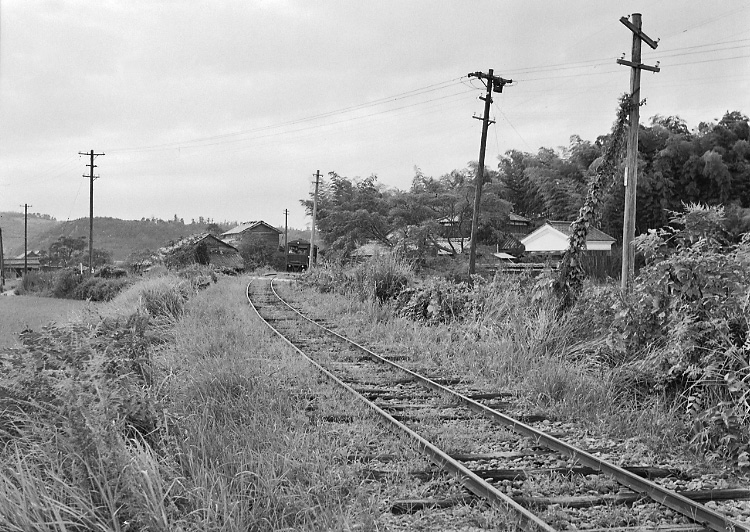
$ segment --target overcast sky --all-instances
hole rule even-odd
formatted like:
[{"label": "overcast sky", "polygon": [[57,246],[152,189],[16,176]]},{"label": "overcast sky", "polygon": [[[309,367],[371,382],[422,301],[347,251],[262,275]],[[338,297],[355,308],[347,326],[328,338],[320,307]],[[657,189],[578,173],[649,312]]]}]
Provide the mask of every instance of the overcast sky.
[{"label": "overcast sky", "polygon": [[298,201],[309,193],[316,170],[352,177],[375,174],[385,186],[408,189],[416,167],[435,178],[478,158],[481,127],[482,85],[466,74],[490,69],[515,82],[494,98],[486,161],[496,168],[498,155],[512,148],[534,153],[541,147],[567,146],[573,133],[591,141],[610,130],[619,96],[629,89],[630,68],[614,63],[624,53],[629,60],[632,34],[618,19],[636,11],[642,13],[644,33],[660,42],[656,50],[643,46],[643,63],[660,63],[661,73],[642,72],[642,95],[648,102],[641,110],[642,124],[655,114],[681,116],[691,129],[732,109],[750,114],[750,0],[583,1],[547,2],[528,0],[448,1],[386,0],[117,0],[0,0],[0,211],[20,210],[21,203],[62,220],[88,217],[88,158],[77,155],[92,149],[105,155],[96,159],[95,215],[134,219],[154,216],[246,221],[260,219],[281,226],[288,208],[290,227],[302,228],[310,224]]}]

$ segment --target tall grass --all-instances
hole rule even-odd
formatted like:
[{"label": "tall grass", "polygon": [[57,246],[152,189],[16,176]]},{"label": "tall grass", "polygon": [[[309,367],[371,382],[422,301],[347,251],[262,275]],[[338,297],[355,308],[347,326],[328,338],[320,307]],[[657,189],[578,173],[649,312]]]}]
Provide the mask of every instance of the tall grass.
[{"label": "tall grass", "polygon": [[[226,530],[343,529],[348,515],[371,514],[374,510],[363,496],[363,488],[343,460],[348,448],[358,442],[339,440],[335,434],[327,434],[314,430],[304,412],[304,397],[314,385],[314,375],[268,332],[252,321],[242,295],[241,281],[217,286],[199,295],[189,303],[186,315],[175,327],[175,345],[163,353],[162,371],[169,376],[166,383],[171,409],[183,419],[181,437],[172,441],[180,475],[184,480],[186,503],[192,509],[190,528],[198,530],[214,529],[220,526]],[[302,392],[288,393],[302,384]]]},{"label": "tall grass", "polygon": [[355,264],[347,268],[343,268],[339,265],[325,263],[314,268],[305,275],[305,282],[323,292],[333,291],[354,297],[361,301],[374,301],[383,302],[394,298],[414,279],[414,273],[408,262],[392,253],[384,253]]},{"label": "tall grass", "polygon": [[[594,430],[626,436],[642,434],[646,428],[662,448],[667,441],[674,445],[683,426],[673,407],[656,396],[647,400],[633,393],[630,373],[621,371],[619,363],[608,359],[606,346],[616,288],[591,283],[575,309],[561,317],[552,299],[532,290],[534,280],[514,275],[499,275],[490,281],[475,279],[473,286],[436,280],[427,281],[406,292],[413,303],[422,294],[435,318],[417,321],[399,316],[415,316],[408,311],[405,315],[402,302],[381,304],[362,302],[336,294],[313,292],[301,287],[286,289],[311,312],[337,322],[350,334],[366,338],[371,345],[407,354],[411,361],[452,376],[463,375],[466,381],[490,390],[512,389],[531,406],[540,408],[561,419],[585,420]],[[449,312],[447,308],[458,304],[459,312]]]},{"label": "tall grass", "polygon": [[[88,323],[74,324],[69,332],[55,329],[28,339],[25,356],[14,350],[0,358],[4,369],[20,364],[16,377],[29,385],[19,386],[0,381],[0,530],[98,531],[309,530],[343,530],[374,521],[379,509],[345,457],[362,452],[375,437],[371,434],[323,432],[304,411],[318,377],[252,317],[244,298],[244,280],[220,282],[198,293],[187,290],[183,280],[167,276],[132,287],[100,311],[105,325]],[[29,350],[40,355],[54,351],[59,368],[37,376]],[[153,327],[167,329],[174,342],[154,341]],[[26,389],[35,389],[32,399],[24,396]],[[86,363],[98,357],[103,363]]]}]

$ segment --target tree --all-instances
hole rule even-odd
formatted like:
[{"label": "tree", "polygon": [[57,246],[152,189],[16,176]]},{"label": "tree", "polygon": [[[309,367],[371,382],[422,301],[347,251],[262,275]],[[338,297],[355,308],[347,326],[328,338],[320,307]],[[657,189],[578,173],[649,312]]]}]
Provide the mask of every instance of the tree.
[{"label": "tree", "polygon": [[[329,183],[324,180],[319,188],[317,219],[317,230],[333,250],[343,250],[373,240],[391,246],[388,234],[394,228],[389,216],[393,193],[377,183],[377,176],[372,175],[367,178],[354,180],[339,175],[334,172],[329,172]],[[312,214],[313,200],[301,200],[308,213]]]},{"label": "tree", "polygon": [[80,255],[86,247],[86,236],[81,236],[76,238],[72,238],[61,236],[58,240],[50,245],[49,250],[49,259],[51,264],[57,266],[67,266],[73,263],[74,257]]},{"label": "tree", "polygon": [[226,231],[225,230],[225,229],[221,227],[221,226],[217,224],[212,222],[206,226],[205,231],[213,235],[218,237],[219,236]]},{"label": "tree", "polygon": [[280,270],[284,270],[285,262],[284,252],[280,251],[277,245],[258,235],[251,234],[243,237],[238,248],[245,262],[245,266],[247,270],[268,266]]}]

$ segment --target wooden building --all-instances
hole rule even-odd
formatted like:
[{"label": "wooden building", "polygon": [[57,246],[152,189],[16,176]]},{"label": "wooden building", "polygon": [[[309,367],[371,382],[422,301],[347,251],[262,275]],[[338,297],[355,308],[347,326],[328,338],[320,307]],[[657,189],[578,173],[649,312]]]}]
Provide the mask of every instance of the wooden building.
[{"label": "wooden building", "polygon": [[244,261],[237,248],[208,233],[203,233],[190,236],[185,238],[159,250],[160,256],[165,257],[180,252],[192,253],[195,257],[195,262],[199,262],[198,257],[198,250],[199,246],[204,246],[208,256],[208,264],[216,268],[238,271],[244,270]]},{"label": "wooden building", "polygon": [[228,244],[235,246],[239,245],[247,237],[252,236],[260,239],[266,241],[276,247],[279,247],[279,236],[284,232],[263,221],[251,221],[239,225],[221,234],[221,239]]},{"label": "wooden building", "polygon": [[3,262],[3,266],[5,277],[10,279],[23,276],[25,265],[28,271],[39,271],[41,267],[39,258],[29,256],[25,262],[22,254],[20,258],[5,258]]}]

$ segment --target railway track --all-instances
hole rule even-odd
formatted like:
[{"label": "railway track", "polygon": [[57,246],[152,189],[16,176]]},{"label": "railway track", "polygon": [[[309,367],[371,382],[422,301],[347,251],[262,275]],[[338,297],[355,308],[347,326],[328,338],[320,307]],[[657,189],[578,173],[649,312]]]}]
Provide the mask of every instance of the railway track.
[{"label": "railway track", "polygon": [[[737,521],[703,503],[722,499],[750,499],[750,490],[709,490],[676,492],[664,487],[662,480],[680,473],[658,467],[622,467],[596,456],[603,449],[582,449],[566,442],[562,436],[544,429],[550,422],[531,416],[524,418],[512,417],[502,412],[505,394],[473,391],[457,379],[433,378],[409,369],[400,354],[380,355],[330,329],[320,322],[305,316],[281,298],[275,289],[273,279],[253,280],[247,288],[247,299],[260,317],[281,337],[331,381],[353,395],[395,431],[399,433],[441,470],[451,475],[464,486],[467,495],[459,500],[407,500],[394,503],[393,512],[404,512],[479,499],[508,511],[522,529],[557,531],[568,513],[574,513],[578,522],[587,522],[586,511],[591,515],[589,530],[750,531],[750,524]],[[487,452],[448,452],[440,447],[441,433],[460,434],[464,440],[476,443]],[[383,473],[373,469],[370,473],[374,479]],[[425,471],[413,475],[431,476],[435,472]]]}]

